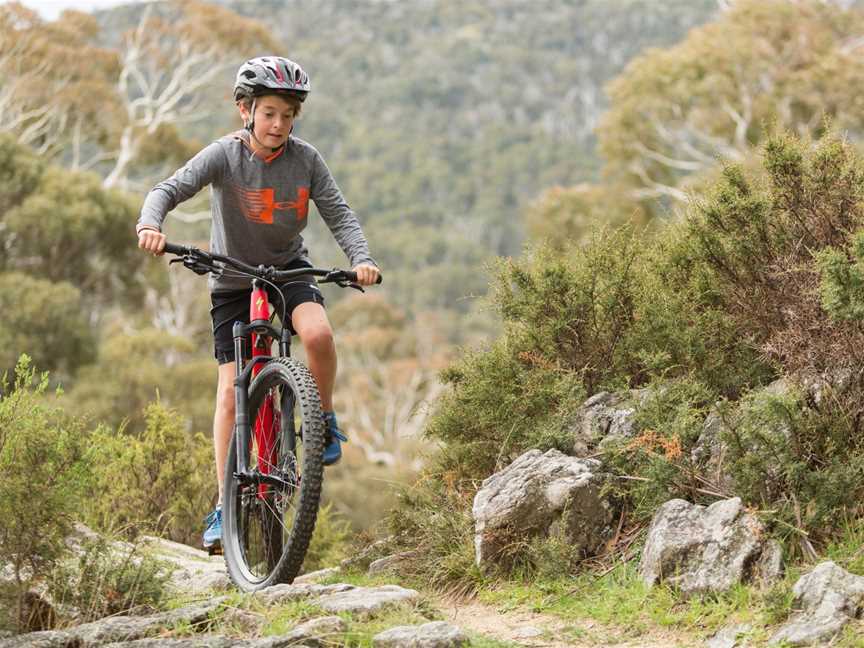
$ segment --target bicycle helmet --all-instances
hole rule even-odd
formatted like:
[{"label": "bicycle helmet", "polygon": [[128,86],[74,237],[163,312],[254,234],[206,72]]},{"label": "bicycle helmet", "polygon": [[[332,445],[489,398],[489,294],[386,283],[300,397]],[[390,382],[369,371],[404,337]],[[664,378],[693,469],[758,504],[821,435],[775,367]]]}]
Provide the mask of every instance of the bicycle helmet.
[{"label": "bicycle helmet", "polygon": [[238,70],[234,87],[235,102],[245,98],[253,98],[266,94],[285,94],[292,95],[303,102],[311,89],[309,77],[298,64],[286,58],[275,56],[266,56],[251,59],[242,64]]}]

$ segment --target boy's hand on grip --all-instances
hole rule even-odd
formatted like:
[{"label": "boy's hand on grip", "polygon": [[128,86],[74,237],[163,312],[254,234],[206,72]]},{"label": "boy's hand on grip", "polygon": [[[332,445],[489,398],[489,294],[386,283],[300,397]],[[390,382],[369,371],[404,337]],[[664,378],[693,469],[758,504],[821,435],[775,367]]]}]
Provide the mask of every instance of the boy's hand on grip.
[{"label": "boy's hand on grip", "polygon": [[370,264],[360,263],[352,269],[357,275],[357,283],[364,286],[371,286],[377,282],[380,272],[378,268]]},{"label": "boy's hand on grip", "polygon": [[151,253],[155,256],[160,256],[164,253],[164,249],[166,241],[166,235],[156,230],[150,229],[142,229],[138,235],[138,247]]}]

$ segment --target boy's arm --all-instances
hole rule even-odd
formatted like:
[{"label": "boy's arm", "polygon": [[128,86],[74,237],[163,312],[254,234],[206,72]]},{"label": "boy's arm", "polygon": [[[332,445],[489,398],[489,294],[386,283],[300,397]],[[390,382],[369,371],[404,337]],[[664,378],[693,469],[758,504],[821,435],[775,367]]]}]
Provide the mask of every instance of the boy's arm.
[{"label": "boy's arm", "polygon": [[203,187],[220,179],[223,175],[227,160],[220,144],[214,142],[202,150],[169,178],[156,185],[146,196],[136,227],[136,234],[140,235],[143,230],[153,230],[160,232],[167,214],[179,204],[197,194]]},{"label": "boy's arm", "polygon": [[369,264],[377,268],[377,264],[371,256],[367,242],[356,216],[347,203],[322,157],[316,152],[313,163],[311,197],[332,234],[348,258],[352,268],[362,264]]}]

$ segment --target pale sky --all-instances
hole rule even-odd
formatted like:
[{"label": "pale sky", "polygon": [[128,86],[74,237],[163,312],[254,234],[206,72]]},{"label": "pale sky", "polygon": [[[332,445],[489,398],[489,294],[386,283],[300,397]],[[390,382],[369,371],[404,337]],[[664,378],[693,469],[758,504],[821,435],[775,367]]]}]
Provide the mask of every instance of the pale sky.
[{"label": "pale sky", "polygon": [[63,9],[74,9],[87,12],[97,9],[103,9],[123,4],[130,4],[137,0],[19,0],[21,3],[29,8],[37,10],[44,19],[51,20],[57,18]]}]

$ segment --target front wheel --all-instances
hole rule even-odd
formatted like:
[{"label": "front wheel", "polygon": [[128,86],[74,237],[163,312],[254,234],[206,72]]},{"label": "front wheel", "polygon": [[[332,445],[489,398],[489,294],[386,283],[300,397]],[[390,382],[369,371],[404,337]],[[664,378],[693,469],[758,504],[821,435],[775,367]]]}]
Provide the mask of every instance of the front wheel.
[{"label": "front wheel", "polygon": [[[235,584],[244,591],[253,591],[278,583],[291,583],[299,572],[314,530],[323,480],[323,455],[325,428],[316,383],[305,366],[288,357],[266,363],[249,387],[249,410],[252,433],[243,445],[248,470],[245,476],[237,475],[237,444],[233,434],[227,457],[223,498],[223,548],[228,573]],[[271,483],[264,483],[260,476],[268,476]]]}]

